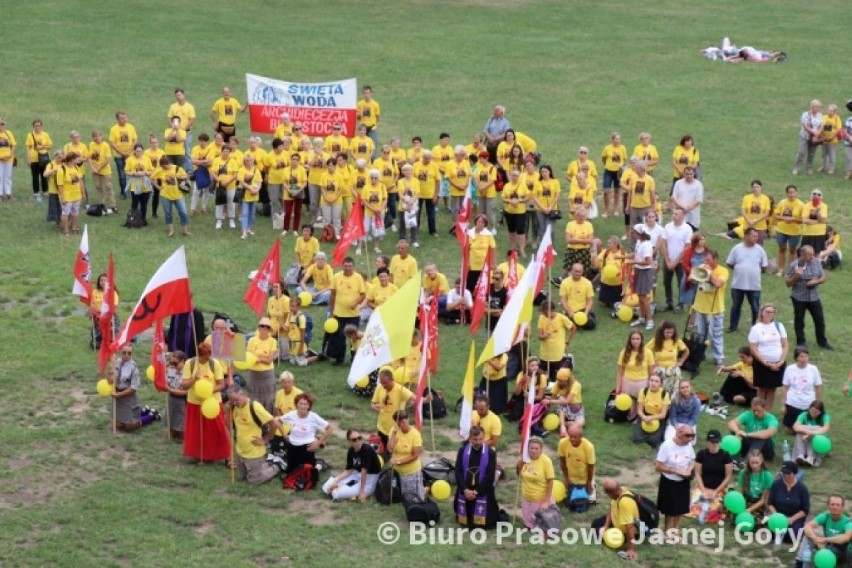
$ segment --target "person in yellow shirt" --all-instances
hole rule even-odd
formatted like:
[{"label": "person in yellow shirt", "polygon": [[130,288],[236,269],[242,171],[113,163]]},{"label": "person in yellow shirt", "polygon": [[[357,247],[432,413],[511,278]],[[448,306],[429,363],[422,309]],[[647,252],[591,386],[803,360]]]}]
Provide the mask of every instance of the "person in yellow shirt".
[{"label": "person in yellow shirt", "polygon": [[159,166],[151,176],[155,191],[161,193],[166,224],[168,231],[168,236],[171,237],[175,235],[172,210],[173,205],[177,210],[183,235],[187,236],[191,235],[188,225],[189,221],[183,196],[183,192],[180,188],[180,183],[188,180],[188,176],[183,169],[172,164],[168,156],[164,156],[160,159]]},{"label": "person in yellow shirt", "polygon": [[238,112],[245,112],[247,106],[241,106],[238,100],[232,97],[231,87],[223,87],[223,96],[216,101],[213,105],[210,112],[211,121],[213,122],[215,131],[222,134],[225,142],[229,142],[231,137],[236,135],[236,116]]},{"label": "person in yellow shirt", "polygon": [[478,198],[478,213],[486,216],[491,227],[495,226],[496,222],[495,207],[496,189],[496,185],[498,174],[497,168],[489,161],[490,155],[487,149],[478,153],[478,167],[474,177],[476,193]]},{"label": "person in yellow shirt", "polygon": [[140,211],[142,225],[147,227],[147,206],[151,192],[152,187],[150,177],[155,169],[144,155],[144,147],[140,144],[136,144],[131,155],[124,161],[125,166],[124,170],[127,180],[126,190],[131,194],[131,208]]},{"label": "person in yellow shirt", "polygon": [[296,260],[302,268],[303,272],[312,264],[320,248],[319,241],[313,236],[314,230],[312,224],[304,224],[302,227],[302,233],[301,238],[297,239],[295,243],[294,249]]},{"label": "person in yellow shirt", "polygon": [[803,226],[801,246],[809,245],[813,247],[815,255],[819,255],[825,248],[827,228],[828,205],[822,201],[822,189],[816,188],[811,191],[811,199],[807,202],[803,204],[802,213],[802,220]]},{"label": "person in yellow shirt", "polygon": [[383,267],[378,269],[377,274],[378,284],[370,286],[365,298],[365,302],[362,306],[360,314],[360,318],[362,322],[366,323],[374,310],[386,302],[399,288],[392,283],[388,269]]},{"label": "person in yellow shirt", "polygon": [[[597,255],[593,266],[599,273],[599,284],[600,288],[598,298],[599,302],[606,307],[612,307],[622,299],[624,253],[620,239],[616,236],[612,236],[608,239],[606,248]],[[607,269],[608,265],[614,268],[615,272],[611,269]]]},{"label": "person in yellow shirt", "polygon": [[454,154],[454,150],[450,141],[450,135],[443,131],[439,136],[439,143],[431,149],[431,154],[437,165],[441,175],[441,177],[438,195],[443,201],[443,205],[447,212],[451,211],[449,205],[449,183],[446,177],[446,167],[452,159]]},{"label": "person in yellow shirt", "polygon": [[286,333],[286,340],[282,340],[281,353],[282,358],[287,360],[291,364],[303,367],[307,366],[309,362],[308,355],[308,345],[306,339],[307,323],[307,319],[305,315],[301,310],[301,300],[297,295],[290,300],[288,317],[285,325]]},{"label": "person in yellow shirt", "polygon": [[114,160],[118,174],[119,185],[122,199],[126,199],[128,194],[126,171],[126,160],[131,156],[138,141],[138,137],[134,126],[128,122],[126,114],[120,111],[116,113],[116,124],[111,127],[109,133],[109,140],[113,153]]},{"label": "person in yellow shirt", "polygon": [[239,169],[237,175],[237,186],[244,191],[241,203],[241,220],[242,232],[241,239],[244,240],[250,235],[254,235],[253,227],[255,221],[257,202],[258,204],[262,182],[262,177],[260,168],[256,163],[254,157],[246,153],[243,159],[243,164]]},{"label": "person in yellow shirt", "polygon": [[193,146],[192,130],[196,117],[195,107],[187,101],[185,91],[181,88],[177,88],[174,92],[176,101],[170,105],[167,117],[178,117],[180,120],[179,128],[185,132],[184,159],[182,165],[189,175],[193,170],[192,158],[191,153]]},{"label": "person in yellow shirt", "polygon": [[401,177],[396,183],[396,193],[398,197],[399,225],[399,239],[404,241],[410,233],[410,238],[414,248],[419,248],[418,237],[419,233],[418,222],[420,200],[419,196],[420,184],[414,177],[413,173],[414,169],[412,165],[405,163],[401,168]]},{"label": "person in yellow shirt", "polygon": [[637,160],[633,167],[635,175],[631,177],[628,187],[627,202],[630,215],[629,224],[632,226],[639,223],[643,223],[647,212],[655,209],[656,201],[656,188],[654,178],[646,174],[646,165],[642,160]]},{"label": "person in yellow shirt", "polygon": [[595,196],[597,188],[594,178],[590,179],[587,176],[585,171],[580,171],[572,179],[568,195],[568,208],[569,216],[573,218],[578,208],[583,207],[587,212],[591,212],[593,207],[596,209]]},{"label": "person in yellow shirt", "polygon": [[396,220],[398,205],[398,195],[396,183],[398,178],[398,166],[391,156],[391,147],[388,145],[382,145],[379,156],[373,160],[372,167],[380,171],[380,182],[386,188],[388,196],[388,200],[386,212],[384,218],[384,224],[391,232],[396,230]]},{"label": "person in yellow shirt", "polygon": [[164,151],[172,163],[177,167],[183,168],[184,163],[187,134],[181,125],[181,118],[178,116],[173,116],[169,118],[169,128],[165,129],[164,134],[165,147]]},{"label": "person in yellow shirt", "polygon": [[756,397],[758,393],[753,381],[753,354],[750,346],[744,346],[738,350],[739,361],[733,365],[719,367],[716,373],[717,377],[728,372],[727,378],[719,389],[719,393],[726,402],[737,405],[750,407],[752,399]]},{"label": "person in yellow shirt", "polygon": [[[256,362],[247,372],[246,383],[248,392],[252,399],[259,401],[269,412],[273,411],[275,388],[274,364],[279,355],[278,341],[271,335],[272,325],[269,318],[264,317],[259,320],[256,333],[247,343],[246,352],[255,355]],[[291,301],[291,314],[292,312],[292,299]]]},{"label": "person in yellow shirt", "polygon": [[365,125],[361,124],[356,128],[356,135],[350,140],[349,147],[349,151],[353,160],[363,159],[367,164],[371,162],[375,147],[375,143],[367,134],[367,129]]},{"label": "person in yellow shirt", "polygon": [[522,169],[525,158],[525,153],[524,149],[519,142],[516,132],[510,128],[505,132],[503,141],[497,147],[496,153],[498,163],[504,171],[505,176],[513,169]]},{"label": "person in yellow shirt", "polygon": [[[290,412],[297,410],[295,397],[303,393],[303,390],[295,386],[295,377],[290,371],[284,371],[279,376],[279,383],[281,388],[276,392],[274,403],[274,409],[273,414],[276,416],[283,416]],[[291,430],[291,425],[285,423],[281,428],[276,431],[271,445],[272,453],[277,453],[276,450],[284,450],[286,447],[284,438]]]},{"label": "person in yellow shirt", "polygon": [[83,174],[78,164],[79,157],[71,151],[65,157],[60,171],[57,175],[57,186],[61,209],[61,226],[63,234],[67,237],[71,233],[78,234],[78,219],[81,202],[86,198],[85,186],[82,182]]},{"label": "person in yellow shirt", "polygon": [[834,175],[837,149],[840,141],[839,135],[842,129],[842,123],[840,118],[837,113],[838,109],[836,104],[828,105],[826,114],[823,116],[821,136],[823,153],[822,158],[822,167],[817,171],[826,173],[828,175]]},{"label": "person in yellow shirt", "polygon": [[433,296],[438,295],[439,311],[441,311],[442,300],[445,307],[446,302],[446,296],[449,292],[449,285],[446,276],[438,271],[436,264],[432,263],[424,266],[424,274],[422,280],[422,285],[425,302],[428,305],[431,301]]},{"label": "person in yellow shirt", "polygon": [[356,250],[356,254],[361,254],[361,244],[373,239],[375,254],[383,254],[379,245],[385,233],[384,218],[388,197],[386,188],[380,183],[380,171],[374,168],[369,171],[369,178],[360,195],[364,209],[363,225],[364,231],[364,236],[360,241]]},{"label": "person in yellow shirt", "polygon": [[30,167],[31,172],[33,193],[38,204],[41,203],[45,194],[49,194],[49,180],[44,174],[47,166],[51,160],[50,151],[53,144],[49,134],[43,130],[43,123],[39,118],[32,122],[33,129],[27,136],[25,140],[25,146],[27,150],[27,161]]},{"label": "person in yellow shirt", "polygon": [[325,339],[328,344],[326,351],[329,357],[335,360],[333,365],[342,365],[345,354],[345,337],[343,331],[349,323],[357,327],[359,323],[359,308],[366,295],[366,288],[363,277],[354,271],[354,260],[350,257],[345,257],[343,263],[343,270],[335,274],[332,279],[329,303],[329,313],[338,320],[338,331]]},{"label": "person in yellow shirt", "polygon": [[286,236],[291,229],[295,234],[300,223],[301,219],[302,204],[305,198],[308,183],[307,176],[307,170],[302,161],[299,153],[293,153],[290,158],[290,166],[283,171],[284,180],[283,196],[284,210],[284,221],[281,236]]},{"label": "person in yellow shirt", "polygon": [[651,175],[659,162],[659,154],[655,145],[651,144],[651,135],[645,131],[639,134],[639,143],[635,146],[631,155],[643,161],[646,165],[648,174]]},{"label": "person in yellow shirt", "polygon": [[568,222],[565,229],[566,250],[563,265],[564,273],[567,274],[575,264],[580,263],[583,268],[583,273],[587,278],[592,278],[592,257],[598,246],[594,233],[594,226],[587,218],[587,212],[585,208],[579,206],[575,211],[573,220]]},{"label": "person in yellow shirt", "polygon": [[327,163],[331,156],[323,150],[323,139],[318,137],[313,139],[312,143],[306,155],[304,163],[308,170],[308,189],[309,211],[312,220],[316,220],[320,215],[320,208],[321,180],[323,175],[327,170]]},{"label": "person in yellow shirt", "polygon": [[[561,214],[559,211],[558,199],[561,192],[561,185],[558,179],[553,176],[553,172],[550,165],[544,164],[539,169],[539,182],[535,189],[532,197],[535,210],[539,239],[543,238],[548,226],[551,230],[551,239],[553,236],[553,232],[557,220],[561,219]],[[535,245],[538,246],[538,238]]]},{"label": "person in yellow shirt", "polygon": [[640,518],[636,499],[633,493],[613,479],[606,479],[602,485],[603,491],[612,500],[606,515],[595,519],[592,523],[592,529],[598,531],[602,534],[610,528],[616,528],[622,533],[625,550],[619,550],[617,555],[629,560],[637,560],[639,556],[635,548],[636,541],[639,535],[637,525]]},{"label": "person in yellow shirt", "polygon": [[[295,293],[300,294],[305,291],[311,293],[313,297],[312,305],[322,305],[328,303],[331,295],[331,283],[334,275],[331,267],[327,262],[327,258],[324,252],[318,251],[315,256],[314,261],[304,272]],[[312,281],[312,285],[307,284]]]},{"label": "person in yellow shirt", "polygon": [[230,439],[225,423],[224,412],[220,412],[215,419],[204,418],[201,412],[202,399],[196,394],[195,385],[203,380],[213,385],[213,398],[221,406],[221,392],[225,387],[225,380],[222,365],[211,357],[211,347],[206,343],[200,343],[197,348],[197,357],[188,359],[184,365],[183,376],[180,388],[187,391],[187,401],[184,426],[183,454],[195,463],[199,461],[210,462],[230,459],[231,455]]},{"label": "person in yellow shirt", "polygon": [[389,268],[391,277],[391,281],[398,289],[405,285],[410,279],[418,277],[418,267],[417,260],[409,253],[409,243],[404,239],[397,242],[397,249],[398,253],[392,257]]},{"label": "person in yellow shirt", "polygon": [[272,151],[267,153],[264,158],[264,166],[267,173],[267,188],[269,200],[271,207],[271,215],[276,215],[281,214],[283,207],[283,197],[285,190],[284,185],[286,181],[285,172],[290,164],[290,152],[286,150],[285,142],[278,138],[272,140]]},{"label": "person in yellow shirt", "polygon": [[[362,88],[363,98],[356,103],[356,118],[360,121],[360,125],[365,127],[366,133],[373,141],[373,149],[378,148],[379,142],[377,127],[381,117],[381,111],[379,103],[373,99],[373,95],[371,86],[367,85]],[[374,157],[373,153],[371,150],[371,156]]]},{"label": "person in yellow shirt", "polygon": [[293,132],[294,125],[291,120],[289,113],[284,113],[279,117],[280,121],[273,134],[273,137],[282,140],[286,137],[290,137]]},{"label": "person in yellow shirt", "polygon": [[231,158],[231,147],[225,144],[221,149],[220,156],[214,159],[211,168],[211,175],[215,185],[216,223],[214,227],[218,230],[222,228],[222,223],[227,216],[231,230],[236,228],[235,220],[236,208],[234,201],[236,190],[238,168],[236,163]]},{"label": "person in yellow shirt", "polygon": [[283,288],[281,283],[278,282],[271,285],[271,291],[267,301],[266,316],[271,322],[271,332],[273,336],[281,339],[283,334],[280,332],[286,328],[286,322],[289,315],[289,307],[290,297],[283,293]]},{"label": "person in yellow shirt", "polygon": [[319,200],[319,206],[321,217],[326,226],[330,224],[333,228],[335,239],[339,240],[342,226],[343,194],[343,182],[341,176],[336,173],[336,159],[330,156],[326,162],[326,166],[319,180],[320,193]]},{"label": "person in yellow shirt", "polygon": [[588,158],[589,152],[588,148],[585,146],[581,146],[578,151],[578,155],[577,159],[570,162],[565,172],[566,178],[569,184],[573,182],[578,173],[585,170],[588,180],[596,180],[598,174],[596,166],[594,162]]},{"label": "person in yellow shirt", "polygon": [[422,157],[424,151],[422,137],[418,136],[414,136],[411,140],[412,147],[406,150],[406,160],[408,163],[413,165],[420,161]]},{"label": "person in yellow shirt", "polygon": [[584,326],[576,326],[586,330],[593,330],[596,326],[596,318],[594,312],[594,289],[590,281],[583,276],[584,268],[582,264],[576,262],[571,268],[569,276],[563,279],[559,289],[560,301],[564,312],[573,323],[576,312],[584,312],[588,318]]},{"label": "person in yellow shirt", "polygon": [[332,130],[332,134],[324,139],[323,150],[335,157],[340,154],[346,154],[349,150],[349,141],[342,131],[342,124],[338,122],[334,122]]},{"label": "person in yellow shirt", "polygon": [[213,182],[210,170],[213,163],[213,147],[209,142],[209,137],[206,133],[202,133],[198,138],[199,144],[192,148],[189,159],[191,166],[194,171],[194,182],[190,205],[190,217],[194,215],[200,200],[201,206],[201,214],[207,214],[207,205],[211,190],[213,186]]},{"label": "person in yellow shirt", "polygon": [[509,235],[509,246],[518,250],[523,258],[526,258],[526,220],[527,202],[530,196],[530,192],[526,185],[519,182],[520,174],[518,170],[512,170],[509,174],[509,182],[503,187],[502,198],[507,228]]},{"label": "person in yellow shirt", "polygon": [[686,134],[681,139],[679,144],[674,150],[672,155],[673,173],[673,179],[672,188],[675,182],[684,176],[684,168],[692,165],[696,172],[696,179],[701,180],[700,171],[698,167],[700,164],[700,154],[698,150],[694,145],[694,139],[690,134]]},{"label": "person in yellow shirt", "polygon": [[556,381],[551,390],[550,397],[543,402],[550,406],[555,406],[560,426],[560,434],[563,438],[568,435],[570,426],[583,427],[585,423],[584,410],[582,398],[582,386],[575,376],[570,367],[559,368],[556,374]]},{"label": "person in yellow shirt", "polygon": [[617,363],[616,384],[615,389],[617,393],[624,393],[630,395],[633,401],[627,420],[633,420],[637,414],[637,400],[639,395],[648,383],[648,378],[653,372],[655,365],[655,359],[652,351],[646,347],[642,333],[637,330],[632,330],[629,335],[625,346],[618,355]]},{"label": "person in yellow shirt", "polygon": [[668,376],[670,370],[681,367],[689,355],[689,350],[685,343],[678,337],[676,325],[670,321],[663,321],[657,328],[654,338],[646,344],[646,348],[650,349],[653,354],[657,368],[657,372],[664,376]]},{"label": "person in yellow shirt", "polygon": [[471,144],[465,145],[465,151],[467,156],[474,155],[480,158],[480,164],[482,158],[481,154],[489,151],[483,142],[482,134],[477,133],[473,137]]},{"label": "person in yellow shirt", "polygon": [[414,394],[408,389],[393,380],[393,370],[389,367],[383,367],[379,372],[378,383],[371,399],[371,410],[377,414],[377,431],[387,449],[388,436],[393,432],[395,422],[394,415],[398,412],[405,412],[406,408],[414,404]]},{"label": "person in yellow shirt", "polygon": [[778,275],[783,276],[786,270],[787,262],[787,252],[789,252],[789,259],[793,259],[800,242],[803,224],[802,219],[803,203],[798,198],[796,185],[788,184],[785,190],[786,198],[778,203],[775,208],[774,214],[777,221],[776,228],[776,242],[778,246]]},{"label": "person in yellow shirt", "polygon": [[456,219],[459,215],[463,201],[470,187],[471,169],[465,148],[461,145],[456,145],[454,149],[454,157],[452,161],[446,163],[444,171],[446,179],[449,185],[450,206],[452,218]]},{"label": "person in yellow shirt", "polygon": [[567,492],[569,496],[575,488],[580,487],[585,489],[591,503],[596,502],[594,487],[596,457],[594,445],[583,435],[583,425],[575,422],[564,431],[565,435],[558,445],[557,453]]},{"label": "person in yellow shirt", "polygon": [[[484,443],[496,450],[502,435],[502,422],[500,416],[492,410],[490,405],[489,396],[480,394],[474,398],[473,407],[473,412],[471,418],[471,425],[480,427],[484,435]],[[507,358],[505,354],[494,359]],[[502,368],[505,379],[505,362]],[[503,398],[504,400],[503,405],[505,408],[505,393]],[[488,393],[493,398],[494,393]],[[495,386],[492,382],[491,387]]]},{"label": "person in yellow shirt", "polygon": [[745,196],[742,201],[741,211],[746,223],[746,228],[755,228],[758,232],[758,244],[762,244],[766,236],[768,227],[768,219],[772,212],[770,200],[768,196],[762,194],[762,182],[756,179],[751,182],[752,193]]},{"label": "person in yellow shirt", "polygon": [[474,227],[468,230],[467,246],[468,272],[465,288],[472,294],[474,293],[478,279],[483,269],[486,259],[491,258],[493,262],[496,243],[492,232],[488,230],[488,220],[484,215],[480,214],[475,217],[474,222]]},{"label": "person in yellow shirt", "polygon": [[259,485],[275,477],[283,471],[281,465],[268,462],[266,458],[267,445],[282,426],[281,422],[256,401],[246,396],[239,384],[232,384],[228,391],[228,399],[231,404],[231,415],[233,422],[236,440],[236,479],[244,480],[253,485]]},{"label": "person in yellow shirt", "polygon": [[[154,135],[149,135],[149,145],[143,154],[150,164],[152,170],[156,170],[159,166],[161,158],[165,156],[165,152],[159,147],[159,139]],[[156,184],[152,184],[152,192],[151,209],[153,218],[158,218],[158,210],[160,199],[160,191]]]},{"label": "person in yellow shirt", "polygon": [[439,197],[441,178],[440,170],[437,164],[433,160],[431,150],[423,150],[421,159],[414,163],[413,176],[419,183],[419,205],[417,217],[417,223],[419,227],[421,223],[421,212],[425,209],[427,217],[428,228],[430,236],[437,236],[436,220],[435,212]]},{"label": "person in yellow shirt", "polygon": [[[699,287],[695,294],[693,309],[696,317],[695,324],[698,339],[702,341],[709,339],[711,344],[712,354],[716,367],[724,364],[724,338],[723,334],[725,307],[725,290],[729,275],[729,270],[719,264],[719,255],[717,251],[707,248],[705,252],[705,262],[699,266],[705,268],[709,273],[709,286]],[[693,280],[692,285],[698,285]]]},{"label": "person in yellow shirt", "polygon": [[616,132],[611,135],[611,143],[604,147],[601,158],[604,169],[603,185],[605,208],[604,217],[614,215],[620,195],[620,183],[621,171],[627,163],[627,150],[621,142],[620,134]]},{"label": "person in yellow shirt", "polygon": [[393,416],[396,425],[390,432],[387,449],[391,453],[390,460],[394,470],[399,476],[402,495],[413,495],[424,499],[424,486],[420,456],[422,452],[422,438],[419,431],[410,425],[407,411],[398,409]]},{"label": "person in yellow shirt", "polygon": [[48,204],[46,217],[46,221],[54,223],[57,230],[60,230],[61,206],[59,201],[57,180],[60,172],[61,172],[64,159],[64,153],[60,150],[55,152],[53,157],[45,168],[43,176],[48,181]]},{"label": "person in yellow shirt", "polygon": [[109,144],[104,141],[102,133],[98,130],[92,131],[92,141],[89,146],[89,161],[93,176],[94,186],[99,195],[100,201],[107,209],[107,211],[113,213],[117,212],[115,196],[113,190],[111,180],[112,171],[111,168],[111,161],[112,155]]},{"label": "person in yellow shirt", "polygon": [[538,320],[537,329],[540,349],[539,356],[542,368],[547,374],[550,382],[555,381],[567,349],[576,332],[575,324],[566,316],[557,312],[553,303],[549,300],[542,303],[541,309],[542,313]]},{"label": "person in yellow shirt", "polygon": [[516,467],[521,483],[521,503],[523,520],[526,527],[532,529],[535,523],[535,512],[540,509],[545,509],[553,505],[553,482],[555,478],[555,474],[551,458],[543,453],[544,446],[543,439],[533,435],[528,441],[529,462],[525,462],[523,458],[519,459]]}]

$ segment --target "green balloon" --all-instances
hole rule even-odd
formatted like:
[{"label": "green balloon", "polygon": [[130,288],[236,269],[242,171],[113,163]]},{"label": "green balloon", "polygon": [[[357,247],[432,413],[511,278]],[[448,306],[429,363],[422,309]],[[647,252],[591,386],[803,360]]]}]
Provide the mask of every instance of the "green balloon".
[{"label": "green balloon", "polygon": [[753,514],[747,511],[743,511],[736,516],[735,521],[735,527],[739,530],[743,532],[750,531],[754,529],[756,522]]},{"label": "green balloon", "polygon": [[812,445],[815,452],[821,455],[827,454],[831,451],[832,445],[831,439],[822,434],[818,434],[813,437],[812,441]]},{"label": "green balloon", "polygon": [[814,564],[816,568],[834,568],[837,564],[837,559],[835,555],[831,550],[825,548],[818,551],[814,556]]},{"label": "green balloon", "polygon": [[780,513],[774,513],[769,517],[767,525],[770,530],[774,532],[777,532],[786,530],[788,526],[788,519],[784,514]]},{"label": "green balloon", "polygon": [[739,454],[742,446],[741,440],[735,435],[730,434],[723,437],[721,441],[720,447],[731,455],[733,456]]},{"label": "green balloon", "polygon": [[746,507],[746,501],[743,495],[737,491],[730,491],[724,496],[723,502],[727,510],[733,514],[738,515],[744,512]]}]

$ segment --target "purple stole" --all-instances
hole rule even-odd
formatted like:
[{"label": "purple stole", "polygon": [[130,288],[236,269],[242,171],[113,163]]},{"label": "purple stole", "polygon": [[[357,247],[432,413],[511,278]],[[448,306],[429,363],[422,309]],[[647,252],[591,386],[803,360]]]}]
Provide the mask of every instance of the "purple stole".
[{"label": "purple stole", "polygon": [[[487,495],[477,495],[474,501],[473,522],[474,525],[485,526],[487,522],[488,504],[488,500]],[[456,510],[458,522],[463,525],[468,525],[467,499],[465,499],[464,492],[465,487],[460,487],[456,497]],[[489,449],[487,445],[482,445],[482,453],[477,474],[474,484],[480,483],[484,480],[487,473],[489,461]],[[462,455],[462,465],[463,481],[467,481],[468,475],[470,454],[472,449],[470,443],[468,443]]]}]

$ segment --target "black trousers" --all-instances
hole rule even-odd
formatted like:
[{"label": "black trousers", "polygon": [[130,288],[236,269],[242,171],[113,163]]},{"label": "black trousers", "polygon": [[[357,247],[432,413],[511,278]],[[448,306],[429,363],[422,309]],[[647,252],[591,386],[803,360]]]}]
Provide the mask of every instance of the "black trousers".
[{"label": "black trousers", "polygon": [[805,325],[804,317],[806,312],[809,312],[813,320],[818,345],[822,346],[828,343],[825,334],[825,322],[822,304],[820,300],[807,302],[799,301],[791,298],[794,310],[794,327],[797,345],[806,344]]},{"label": "black trousers", "polygon": [[43,175],[47,165],[41,165],[37,162],[30,164],[30,167],[32,179],[32,187],[34,195],[40,193],[38,192],[47,193],[48,191],[48,179],[43,176]]},{"label": "black trousers", "polygon": [[[667,265],[663,262],[663,281],[665,296],[665,301],[667,306],[673,305],[673,297],[672,278],[675,277],[675,282],[679,288],[679,285],[683,276],[683,267],[680,262],[676,265],[674,270],[670,270]],[[681,304],[680,298],[678,298],[678,304]]]}]

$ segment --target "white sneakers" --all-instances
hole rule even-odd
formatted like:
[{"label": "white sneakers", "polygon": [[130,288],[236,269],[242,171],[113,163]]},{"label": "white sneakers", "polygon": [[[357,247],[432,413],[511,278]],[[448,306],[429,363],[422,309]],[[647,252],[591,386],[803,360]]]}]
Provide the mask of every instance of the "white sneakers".
[{"label": "white sneakers", "polygon": [[222,220],[217,220],[216,222],[215,229],[220,230],[222,227]]}]

